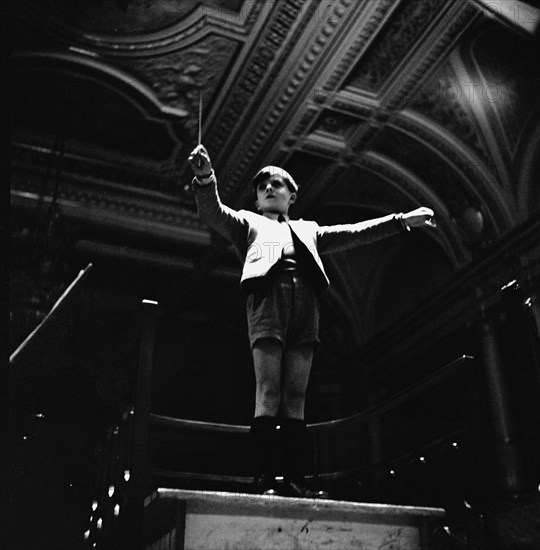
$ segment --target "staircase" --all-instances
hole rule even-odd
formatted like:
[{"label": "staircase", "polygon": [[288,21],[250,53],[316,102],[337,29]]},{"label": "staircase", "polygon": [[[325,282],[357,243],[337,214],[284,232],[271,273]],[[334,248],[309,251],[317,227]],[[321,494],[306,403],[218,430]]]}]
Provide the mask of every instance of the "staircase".
[{"label": "staircase", "polygon": [[145,550],[318,550],[442,550],[446,547],[439,536],[443,531],[442,523],[445,513],[443,509],[359,503],[342,501],[290,498],[248,494],[170,489],[159,489],[146,499],[144,518]]}]

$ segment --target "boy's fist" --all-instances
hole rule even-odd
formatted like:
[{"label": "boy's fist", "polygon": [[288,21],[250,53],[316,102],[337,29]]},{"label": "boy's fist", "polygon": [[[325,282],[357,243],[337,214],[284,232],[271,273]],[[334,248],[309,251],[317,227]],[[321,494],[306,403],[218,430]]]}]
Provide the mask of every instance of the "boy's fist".
[{"label": "boy's fist", "polygon": [[196,177],[203,176],[209,176],[212,171],[212,165],[209,156],[208,152],[204,146],[200,144],[193,150],[188,158],[188,162],[189,162]]},{"label": "boy's fist", "polygon": [[421,207],[411,211],[403,214],[403,220],[406,225],[412,228],[417,227],[421,227],[425,225],[432,227],[436,227],[436,223],[434,217],[434,212],[432,209],[425,207]]}]

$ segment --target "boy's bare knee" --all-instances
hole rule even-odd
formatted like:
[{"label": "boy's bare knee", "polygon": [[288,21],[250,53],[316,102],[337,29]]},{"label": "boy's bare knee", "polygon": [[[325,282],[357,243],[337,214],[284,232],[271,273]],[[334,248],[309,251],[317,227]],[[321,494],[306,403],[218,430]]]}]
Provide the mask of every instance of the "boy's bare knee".
[{"label": "boy's bare knee", "polygon": [[281,396],[279,391],[268,387],[266,390],[262,389],[258,389],[256,393],[255,416],[266,415],[274,416],[279,413]]},{"label": "boy's bare knee", "polygon": [[261,400],[269,402],[274,402],[279,403],[281,395],[279,389],[278,389],[272,385],[260,388],[257,393]]},{"label": "boy's bare knee", "polygon": [[296,415],[299,411],[303,411],[305,403],[305,392],[296,390],[290,390],[283,393],[282,400],[282,410],[286,416],[292,416]]},{"label": "boy's bare knee", "polygon": [[304,418],[304,402],[300,403],[282,403],[280,410],[281,415],[285,418]]}]

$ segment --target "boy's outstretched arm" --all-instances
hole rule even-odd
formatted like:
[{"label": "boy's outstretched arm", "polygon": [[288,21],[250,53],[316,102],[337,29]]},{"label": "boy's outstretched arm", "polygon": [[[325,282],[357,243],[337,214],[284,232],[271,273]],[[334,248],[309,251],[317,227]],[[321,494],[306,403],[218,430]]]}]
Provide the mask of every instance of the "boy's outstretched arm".
[{"label": "boy's outstretched arm", "polygon": [[393,214],[352,224],[342,224],[327,226],[320,226],[318,232],[318,250],[321,255],[345,250],[380,240],[414,228],[426,226],[431,227],[436,227],[433,210],[426,207],[421,207],[407,213]]},{"label": "boy's outstretched arm", "polygon": [[208,152],[203,145],[198,145],[190,154],[188,161],[194,173],[193,187],[200,219],[241,249],[245,240],[247,225],[245,218],[238,212],[222,203],[217,192],[217,182]]}]

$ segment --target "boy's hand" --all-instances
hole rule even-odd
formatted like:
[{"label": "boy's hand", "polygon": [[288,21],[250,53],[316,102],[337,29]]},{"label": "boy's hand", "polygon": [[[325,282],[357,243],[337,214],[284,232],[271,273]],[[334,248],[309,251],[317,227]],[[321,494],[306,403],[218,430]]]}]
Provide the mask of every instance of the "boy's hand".
[{"label": "boy's hand", "polygon": [[436,223],[434,217],[434,212],[432,209],[425,207],[421,207],[411,211],[403,214],[403,220],[406,225],[412,228],[417,227],[421,227],[426,225],[432,227],[436,228]]},{"label": "boy's hand", "polygon": [[208,152],[204,146],[200,144],[193,150],[188,158],[188,162],[189,162],[194,173],[196,177],[204,176],[208,177],[212,171],[212,165],[209,156]]}]

